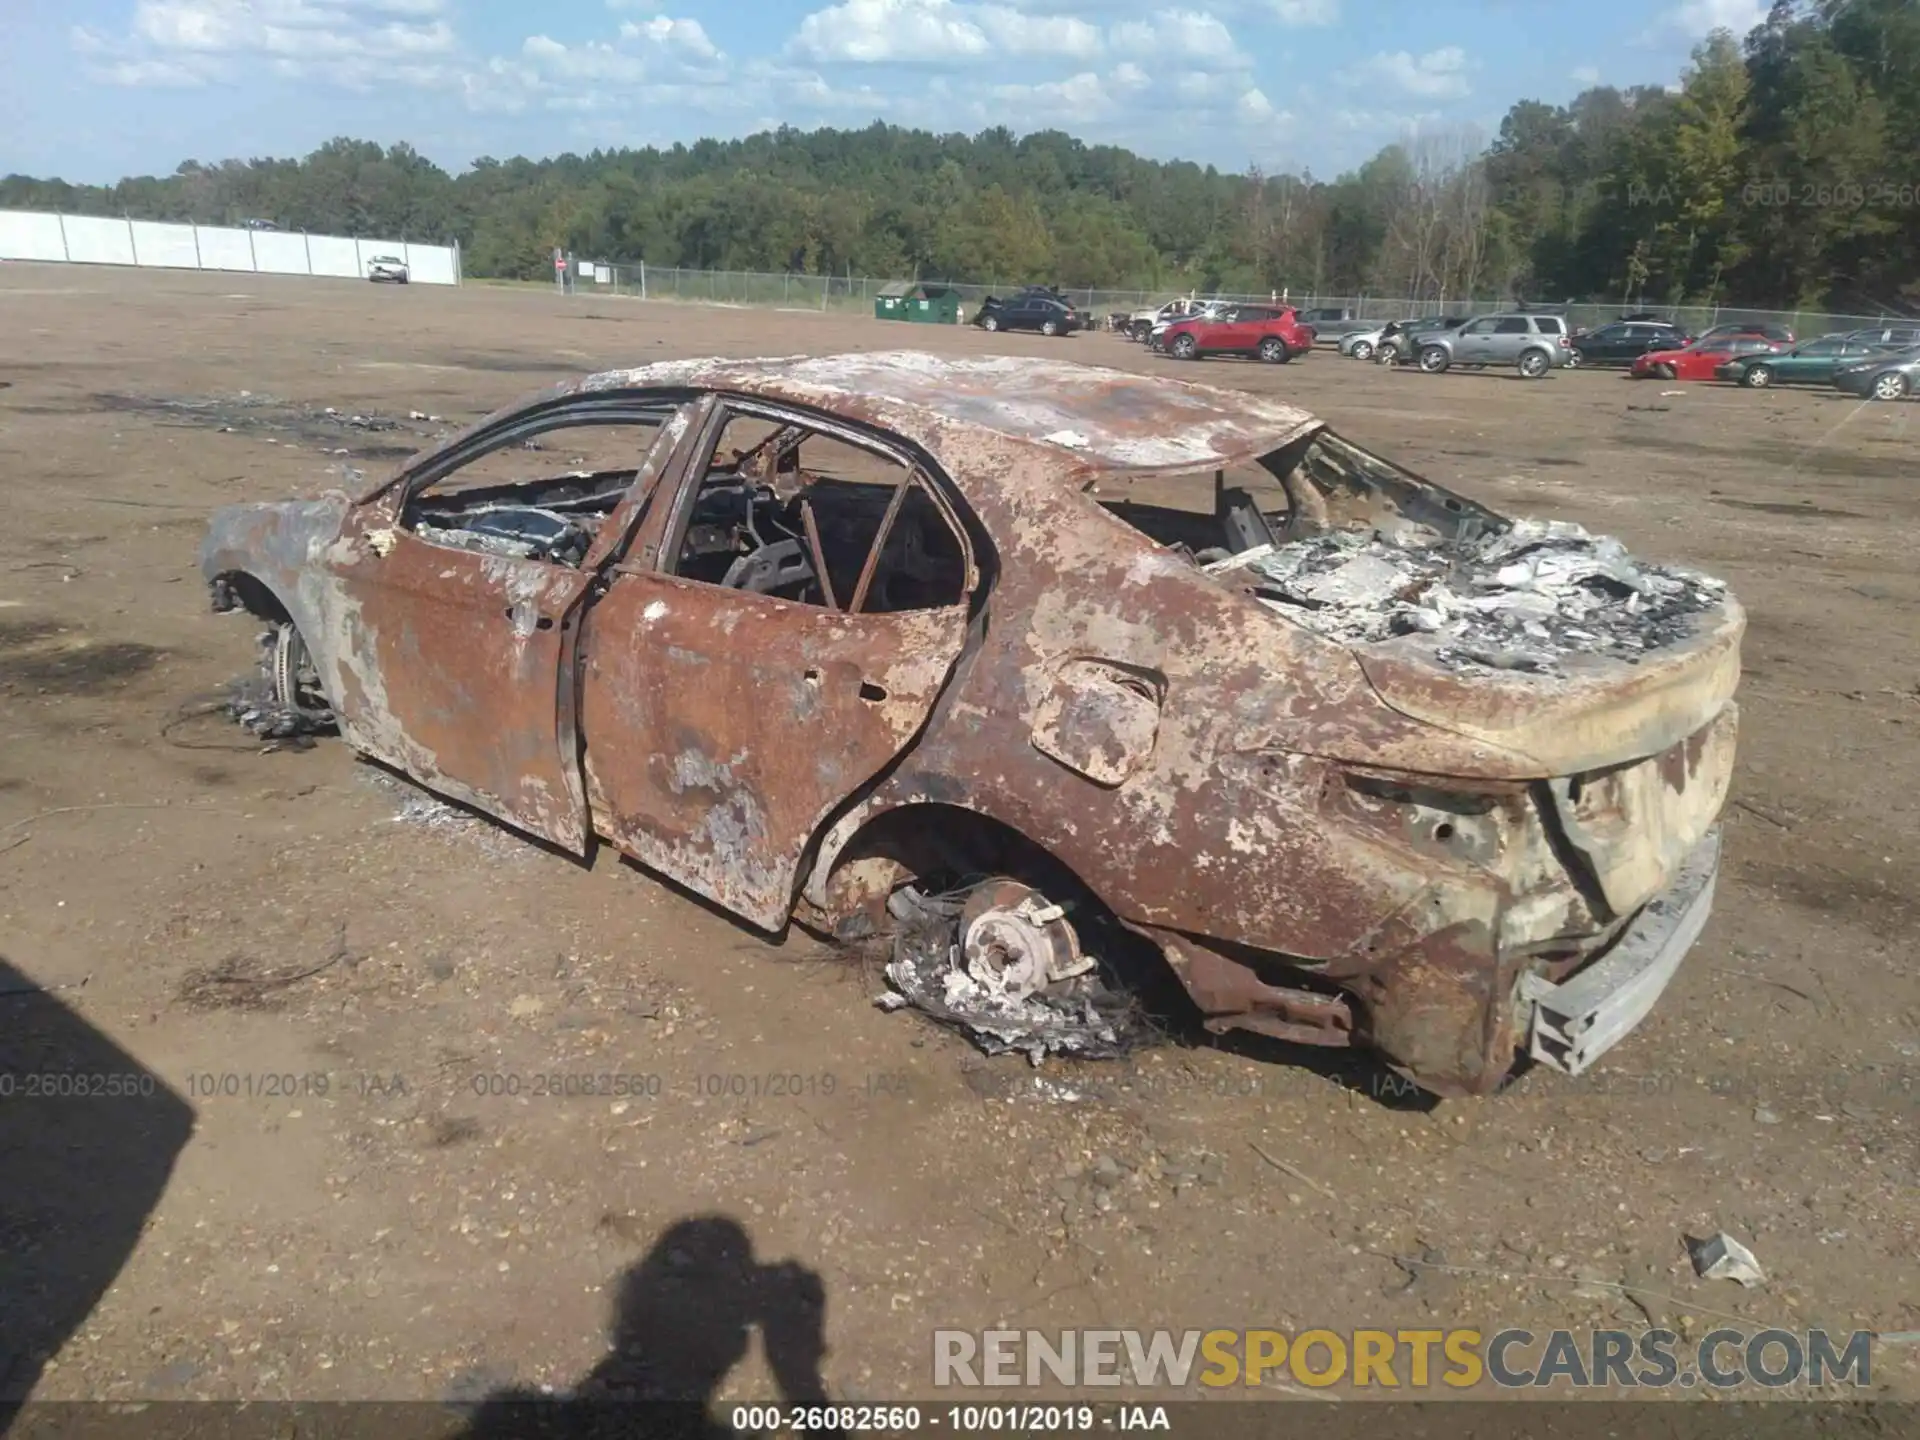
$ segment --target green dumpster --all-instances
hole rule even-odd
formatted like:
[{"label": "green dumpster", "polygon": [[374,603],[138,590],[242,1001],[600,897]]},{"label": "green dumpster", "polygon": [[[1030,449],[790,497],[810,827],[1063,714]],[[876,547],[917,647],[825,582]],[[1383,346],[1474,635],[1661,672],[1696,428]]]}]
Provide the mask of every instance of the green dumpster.
[{"label": "green dumpster", "polygon": [[875,315],[877,319],[924,323],[957,324],[959,319],[960,297],[957,291],[947,286],[917,282],[893,282],[877,293],[875,300]]}]

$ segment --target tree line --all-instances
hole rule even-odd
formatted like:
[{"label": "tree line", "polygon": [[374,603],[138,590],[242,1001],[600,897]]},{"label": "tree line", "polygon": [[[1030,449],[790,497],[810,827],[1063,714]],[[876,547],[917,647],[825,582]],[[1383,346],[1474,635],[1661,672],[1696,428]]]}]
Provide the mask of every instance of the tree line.
[{"label": "tree line", "polygon": [[453,176],[408,147],[337,138],[303,158],[186,162],[173,174],[93,187],[15,175],[0,181],[0,207],[220,223],[265,217],[283,228],[461,244],[469,275],[530,280],[548,274],[555,245],[598,260],[669,266],[1134,289],[1394,295],[1420,301],[1476,296],[1873,311],[1920,306],[1920,8],[1913,0],[1779,0],[1745,41],[1719,31],[1700,45],[1675,86],[1591,87],[1567,104],[1515,103],[1489,144],[1464,129],[1417,134],[1332,180],[1160,162],[1057,132],[939,135],[877,123],[859,130],[785,128],[734,141],[477,162]]}]

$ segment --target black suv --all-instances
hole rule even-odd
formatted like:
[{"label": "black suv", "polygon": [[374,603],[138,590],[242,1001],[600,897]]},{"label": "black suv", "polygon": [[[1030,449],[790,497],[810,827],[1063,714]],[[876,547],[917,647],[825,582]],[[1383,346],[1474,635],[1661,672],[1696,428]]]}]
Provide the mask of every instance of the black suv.
[{"label": "black suv", "polygon": [[988,331],[1025,329],[1051,336],[1068,334],[1083,327],[1083,320],[1066,302],[1046,292],[1028,291],[1003,300],[990,296],[983,301],[973,317],[972,323]]},{"label": "black suv", "polygon": [[1671,323],[1648,321],[1624,321],[1606,325],[1573,337],[1572,345],[1584,365],[1628,364],[1649,351],[1679,349],[1690,343],[1692,338],[1684,329]]}]

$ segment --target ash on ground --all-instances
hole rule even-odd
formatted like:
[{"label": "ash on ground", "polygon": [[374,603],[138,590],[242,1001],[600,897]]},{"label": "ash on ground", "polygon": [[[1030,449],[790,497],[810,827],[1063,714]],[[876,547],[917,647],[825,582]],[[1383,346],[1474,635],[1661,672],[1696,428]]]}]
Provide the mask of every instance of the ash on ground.
[{"label": "ash on ground", "polygon": [[1504,531],[1463,542],[1405,544],[1366,530],[1338,531],[1275,547],[1260,547],[1209,567],[1215,573],[1242,568],[1255,579],[1258,599],[1310,629],[1341,641],[1364,643],[1417,634],[1430,635],[1435,656],[1448,665],[1550,673],[1569,655],[1599,655],[1630,662],[1691,634],[1691,619],[1721,603],[1725,582],[1692,571],[1637,563],[1616,538],[1594,536],[1575,523],[1520,520]]},{"label": "ash on ground", "polygon": [[958,927],[966,892],[928,896],[909,886],[893,895],[888,907],[898,924],[891,959],[884,972],[894,988],[875,1002],[888,1011],[910,1005],[940,1022],[959,1028],[986,1054],[1024,1053],[1036,1066],[1050,1053],[1089,1059],[1115,1058],[1131,1052],[1147,1040],[1145,1021],[1130,997],[1105,983],[1096,969],[1020,999],[994,992],[970,975],[959,950]]},{"label": "ash on ground", "polygon": [[385,462],[408,456],[448,435],[453,422],[419,410],[409,410],[404,418],[369,409],[363,412],[298,403],[270,395],[241,390],[235,395],[198,398],[99,394],[93,398],[104,408],[115,412],[151,414],[164,424],[204,427],[227,433],[256,435],[273,443],[314,450],[324,455]]}]

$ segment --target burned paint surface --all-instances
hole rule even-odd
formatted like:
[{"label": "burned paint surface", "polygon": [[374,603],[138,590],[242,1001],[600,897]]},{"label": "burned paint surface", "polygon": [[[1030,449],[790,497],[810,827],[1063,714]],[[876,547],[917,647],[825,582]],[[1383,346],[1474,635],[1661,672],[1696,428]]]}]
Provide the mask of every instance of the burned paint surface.
[{"label": "burned paint surface", "polygon": [[589,613],[583,656],[581,718],[595,829],[637,858],[765,928],[779,928],[790,912],[802,856],[831,812],[876,776],[919,731],[962,645],[964,609],[848,615],[655,574],[622,575]]},{"label": "burned paint surface", "polygon": [[1052,688],[1036,709],[1032,737],[1034,747],[1078,774],[1105,786],[1119,785],[1150,756],[1158,731],[1161,699],[1155,679],[1095,662],[1074,660],[1059,668]]},{"label": "burned paint surface", "polygon": [[[1432,1089],[1486,1093],[1507,1073],[1524,1020],[1514,1001],[1523,973],[1560,977],[1601,951],[1717,816],[1731,771],[1742,615],[1730,596],[1641,663],[1574,663],[1553,677],[1474,674],[1435,666],[1411,644],[1345,645],[1285,617],[1104,509],[1086,491],[1100,476],[1206,470],[1266,455],[1319,430],[1311,415],[1254,397],[1051,361],[882,354],[764,361],[686,360],[597,375],[528,401],[547,408],[581,395],[751,396],[909,446],[965,519],[978,557],[967,605],[892,614],[849,614],[678,579],[655,567],[670,505],[653,504],[624,548],[601,542],[580,570],[474,561],[397,532],[390,485],[364,499],[222,512],[203,557],[207,572],[256,574],[305,633],[351,743],[563,845],[595,833],[759,926],[778,928],[800,898],[831,922],[836,901],[868,899],[885,874],[835,878],[867,826],[924,805],[972,811],[1018,833],[1066,866],[1124,922],[1157,941],[1211,1023],[1326,1044],[1366,1041]],[[650,478],[688,485],[701,429],[682,415]],[[1311,526],[1354,521],[1352,497],[1289,483],[1295,510]],[[1440,492],[1399,509],[1429,504],[1499,519]]]}]

